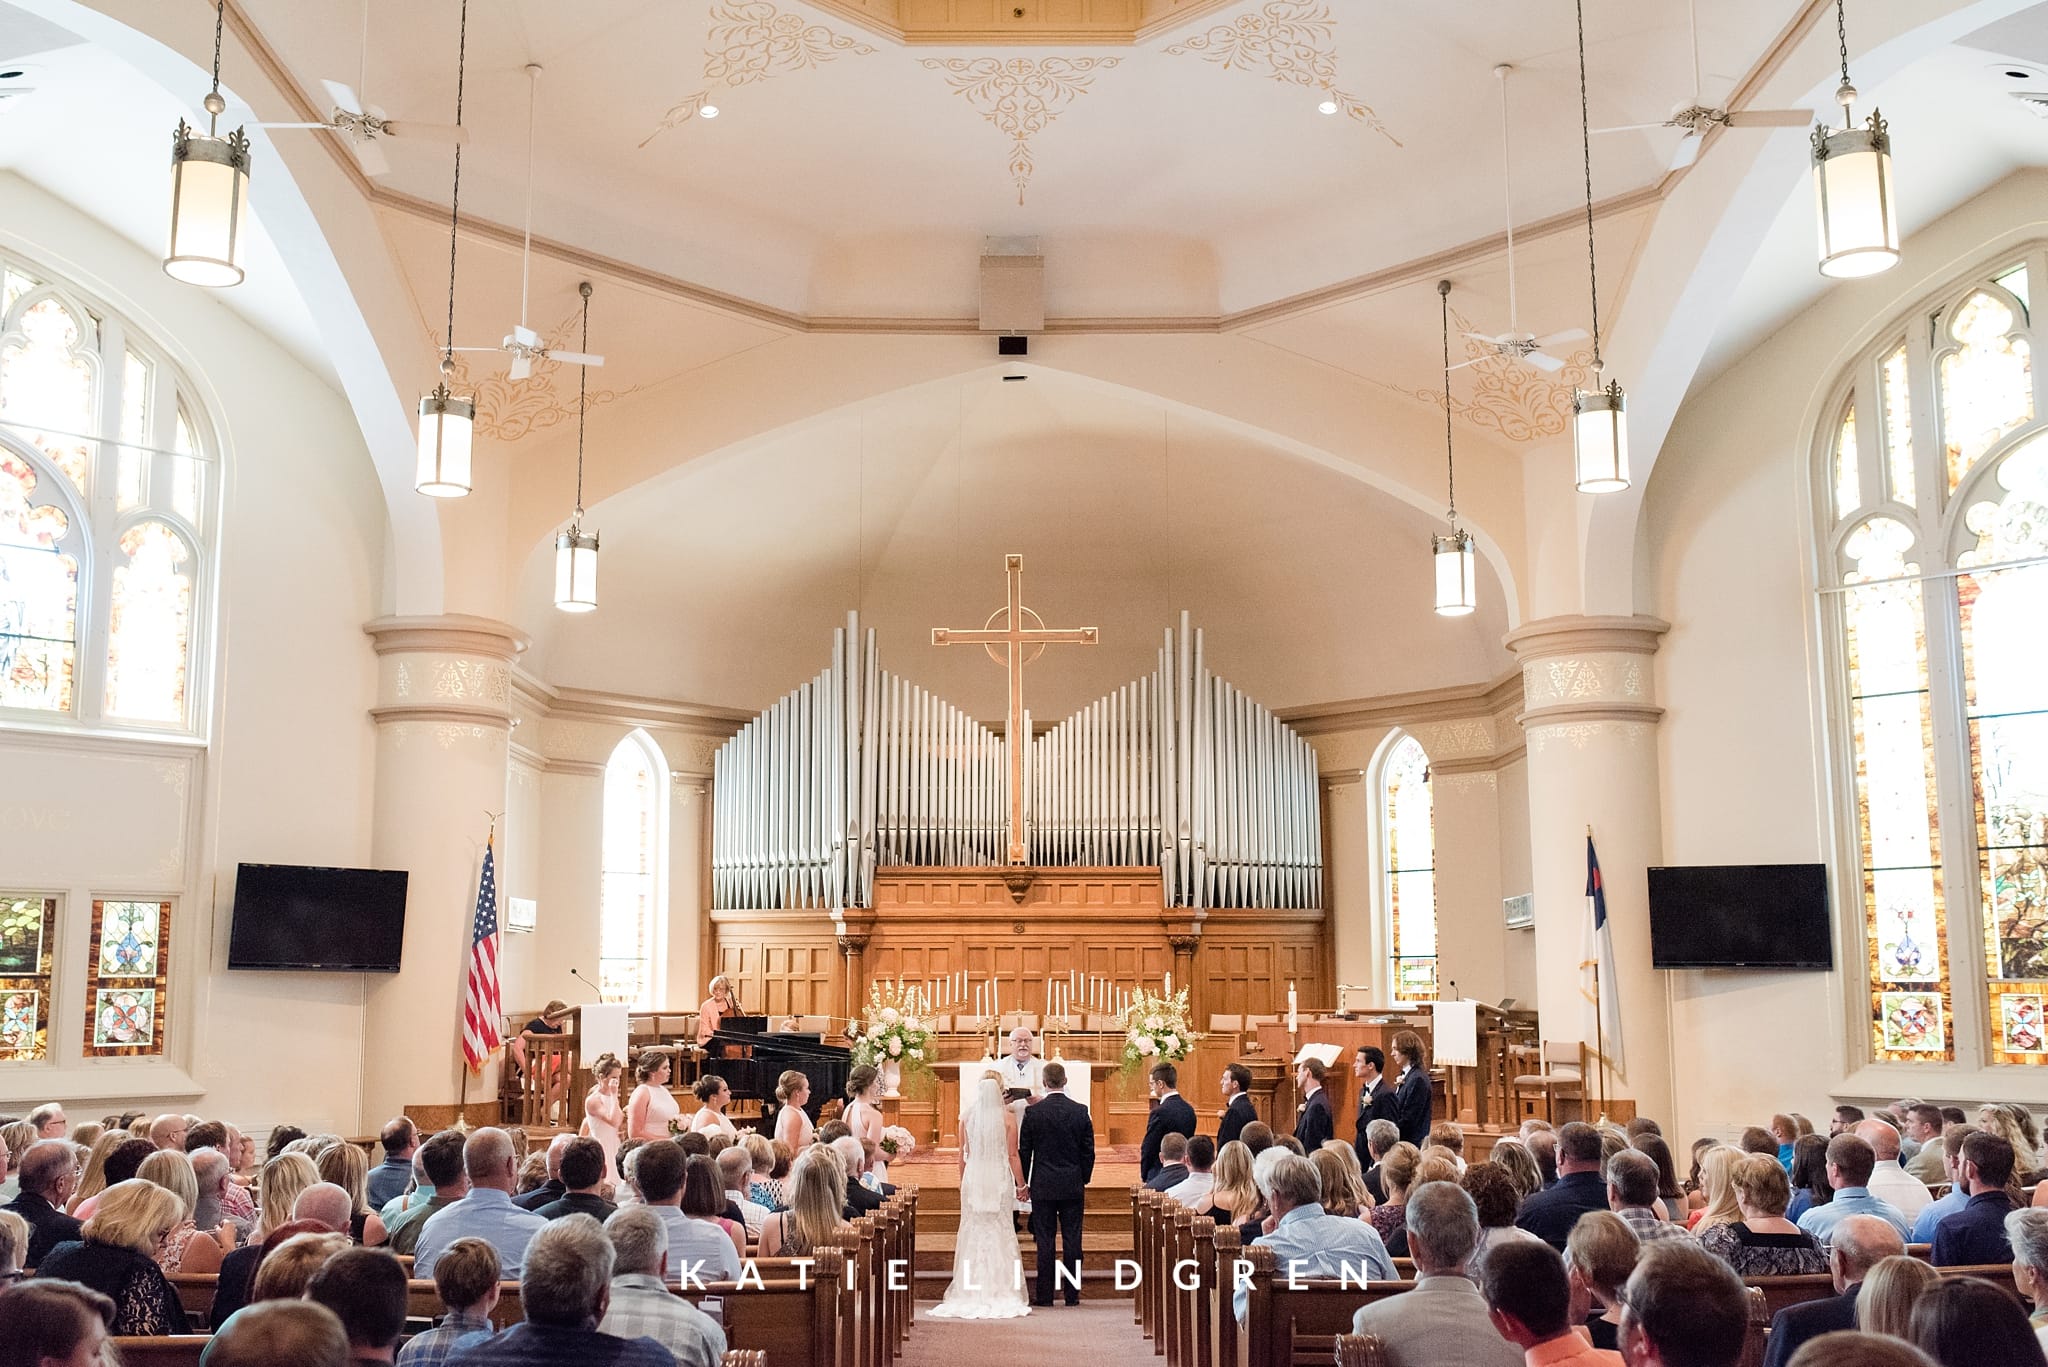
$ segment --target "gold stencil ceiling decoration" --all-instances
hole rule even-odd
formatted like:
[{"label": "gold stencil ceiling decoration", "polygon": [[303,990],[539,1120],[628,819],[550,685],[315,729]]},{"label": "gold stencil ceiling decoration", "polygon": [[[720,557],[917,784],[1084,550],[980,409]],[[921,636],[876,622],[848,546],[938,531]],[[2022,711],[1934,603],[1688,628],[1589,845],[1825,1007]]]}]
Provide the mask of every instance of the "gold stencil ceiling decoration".
[{"label": "gold stencil ceiling decoration", "polygon": [[642,148],[665,131],[695,119],[709,102],[713,88],[737,88],[784,74],[813,70],[840,57],[873,55],[875,47],[795,13],[782,10],[768,0],[722,0],[711,7],[707,29],[703,88],[671,107],[654,130],[639,144]]},{"label": "gold stencil ceiling decoration", "polygon": [[[478,436],[510,444],[537,432],[575,419],[578,410],[574,366],[546,355],[535,356],[527,379],[515,382],[498,372],[474,380],[469,372],[467,356],[458,355],[448,384],[459,393],[473,393],[476,406],[474,428]],[[580,314],[572,314],[545,333],[543,345],[548,351],[571,348]],[[637,384],[619,388],[591,388],[586,394],[581,408],[586,412],[644,388]]]},{"label": "gold stencil ceiling decoration", "polygon": [[[1476,427],[1493,431],[1513,442],[1526,443],[1568,432],[1576,388],[1592,384],[1592,353],[1588,348],[1573,353],[1555,375],[1547,375],[1529,366],[1503,357],[1494,346],[1467,336],[1462,341],[1468,363],[1459,373],[1472,377],[1471,398],[1459,398],[1454,392],[1450,400],[1453,413]],[[1441,411],[1445,403],[1445,393],[1436,387],[1419,387],[1403,391]],[[1451,314],[1454,326],[1460,334],[1476,331],[1472,321],[1453,308]]]},{"label": "gold stencil ceiling decoration", "polygon": [[1168,55],[1198,57],[1228,70],[1242,70],[1286,85],[1319,91],[1346,117],[1361,123],[1397,147],[1402,146],[1370,104],[1337,87],[1336,20],[1329,0],[1268,0],[1262,6],[1164,49]]},{"label": "gold stencil ceiling decoration", "polygon": [[949,86],[1013,142],[1008,169],[1022,206],[1035,165],[1029,140],[1049,126],[1066,106],[1090,91],[1096,71],[1117,67],[1120,59],[1113,57],[1068,57],[995,59],[985,58],[923,58],[926,69],[944,71]]}]

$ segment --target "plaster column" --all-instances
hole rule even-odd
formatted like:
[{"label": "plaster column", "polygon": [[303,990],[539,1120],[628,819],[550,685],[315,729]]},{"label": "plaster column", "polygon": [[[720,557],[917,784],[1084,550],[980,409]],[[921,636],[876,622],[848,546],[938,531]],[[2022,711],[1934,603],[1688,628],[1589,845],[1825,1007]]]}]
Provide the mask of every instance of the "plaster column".
[{"label": "plaster column", "polygon": [[1673,1095],[1664,984],[1651,967],[1645,869],[1661,858],[1657,731],[1662,709],[1655,705],[1652,657],[1669,624],[1646,616],[1574,616],[1533,621],[1505,639],[1522,664],[1533,885],[1537,995],[1542,1037],[1550,1041],[1594,1038],[1581,987],[1587,921],[1585,851],[1589,825],[1598,849],[1614,943],[1624,1066],[1610,1081],[1610,1095],[1634,1098],[1639,1113],[1669,1120]]},{"label": "plaster column", "polygon": [[[489,814],[506,810],[512,711],[510,663],[527,646],[527,638],[506,624],[477,616],[386,617],[366,624],[378,657],[376,772],[371,854],[378,866],[409,871],[408,902],[400,973],[370,978],[364,1030],[363,1128],[368,1131],[411,1105],[452,1105],[460,1091],[462,1014],[470,937]],[[485,1116],[495,1096],[494,1068],[469,1083],[470,1101]]]},{"label": "plaster column", "polygon": [[[1323,771],[1320,782],[1324,808],[1324,902],[1334,947],[1332,993],[1338,1006],[1349,1000],[1360,1005],[1376,1005],[1389,1000],[1373,911],[1371,843],[1372,815],[1370,797],[1362,769]],[[1338,982],[1370,989],[1349,994],[1336,992]]]},{"label": "plaster column", "polygon": [[665,923],[665,980],[656,999],[666,1002],[700,1001],[707,998],[709,973],[702,964],[707,918],[706,894],[708,861],[706,803],[711,781],[705,775],[677,770],[671,772],[668,853],[666,887],[668,912]]}]

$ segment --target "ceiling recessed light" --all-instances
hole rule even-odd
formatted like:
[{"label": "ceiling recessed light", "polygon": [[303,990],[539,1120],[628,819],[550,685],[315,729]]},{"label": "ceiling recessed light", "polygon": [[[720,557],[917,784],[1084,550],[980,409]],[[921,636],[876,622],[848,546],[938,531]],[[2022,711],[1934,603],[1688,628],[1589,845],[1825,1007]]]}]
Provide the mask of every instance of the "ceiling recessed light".
[{"label": "ceiling recessed light", "polygon": [[2009,60],[1992,64],[1986,69],[2003,83],[2041,85],[2048,85],[2048,71],[2037,65],[2030,63]]},{"label": "ceiling recessed light", "polygon": [[716,119],[721,113],[720,107],[714,104],[706,103],[698,111],[700,117],[706,119]]},{"label": "ceiling recessed light", "polygon": [[1327,116],[1338,114],[1340,107],[1339,102],[1333,97],[1326,96],[1318,105],[1319,112]]}]

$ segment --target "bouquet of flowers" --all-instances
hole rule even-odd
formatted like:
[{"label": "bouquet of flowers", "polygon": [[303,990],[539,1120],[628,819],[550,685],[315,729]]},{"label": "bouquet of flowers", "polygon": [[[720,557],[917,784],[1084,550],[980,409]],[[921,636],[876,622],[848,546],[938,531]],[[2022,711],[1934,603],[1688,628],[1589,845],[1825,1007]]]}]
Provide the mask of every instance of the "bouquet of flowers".
[{"label": "bouquet of flowers", "polygon": [[906,1069],[925,1068],[931,1048],[931,1024],[929,1008],[919,987],[883,983],[871,984],[870,997],[861,1019],[858,1037],[851,1046],[854,1063],[878,1066],[892,1062]]},{"label": "bouquet of flowers", "polygon": [[1190,1055],[1198,1036],[1188,1025],[1189,995],[1185,988],[1169,997],[1140,988],[1133,993],[1121,1020],[1126,1034],[1122,1065],[1127,1069],[1162,1061],[1177,1062]]},{"label": "bouquet of flowers", "polygon": [[886,1158],[892,1160],[908,1154],[914,1150],[914,1139],[910,1131],[900,1126],[888,1126],[884,1130],[878,1145]]}]

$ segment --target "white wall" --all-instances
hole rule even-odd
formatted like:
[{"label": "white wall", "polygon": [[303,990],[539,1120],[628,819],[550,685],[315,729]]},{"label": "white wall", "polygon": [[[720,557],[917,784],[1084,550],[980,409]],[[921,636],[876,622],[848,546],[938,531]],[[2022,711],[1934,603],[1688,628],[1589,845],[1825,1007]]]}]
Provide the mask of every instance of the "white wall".
[{"label": "white wall", "polygon": [[[1673,624],[1656,658],[1658,696],[1666,710],[1660,732],[1665,861],[1674,864],[1830,861],[1837,843],[1826,779],[1831,765],[1811,566],[1813,536],[1806,458],[1825,395],[1857,352],[1921,296],[2004,241],[2040,234],[2047,174],[2026,171],[1971,201],[1906,243],[1901,266],[1871,280],[1841,284],[1684,404],[1646,493],[1644,574],[1653,611]],[[2032,1074],[1975,1075],[1945,1066],[1894,1065],[1856,1070],[1863,908],[1852,870],[1836,862],[1830,870],[1838,921],[1835,974],[1692,972],[1669,974],[1679,1134],[1729,1132],[1780,1109],[1819,1115],[1838,1097],[1918,1095],[1958,1100],[2048,1094]]]},{"label": "white wall", "polygon": [[[84,743],[0,731],[0,773],[23,775],[33,756],[57,786],[43,789],[50,815],[72,818],[70,838],[55,843],[18,824],[0,823],[0,882],[55,890],[66,898],[57,968],[56,1060],[0,1070],[0,1102],[62,1098],[81,1117],[128,1102],[171,1100],[254,1127],[279,1119],[352,1128],[356,1120],[364,985],[360,975],[226,973],[225,946],[235,864],[242,861],[353,865],[369,863],[373,662],[362,628],[379,604],[387,526],[380,494],[353,417],[343,399],[209,293],[171,282],[150,255],[11,175],[0,184],[7,206],[0,241],[94,293],[169,350],[204,397],[224,445],[215,697],[204,751],[117,739]],[[175,899],[167,1060],[77,1063],[84,1008],[81,984],[91,895],[123,890]],[[137,843],[159,838],[166,848],[138,869]]]}]

